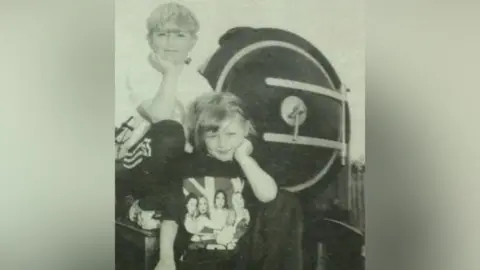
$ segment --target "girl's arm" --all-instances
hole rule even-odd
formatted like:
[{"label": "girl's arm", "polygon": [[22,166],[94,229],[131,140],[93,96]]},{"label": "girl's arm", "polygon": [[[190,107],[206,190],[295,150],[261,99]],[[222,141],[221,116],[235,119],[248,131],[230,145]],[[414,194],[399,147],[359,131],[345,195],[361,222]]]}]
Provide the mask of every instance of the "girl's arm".
[{"label": "girl's arm", "polygon": [[250,141],[246,140],[237,149],[235,153],[235,157],[243,171],[252,188],[253,192],[258,199],[263,202],[267,202],[271,201],[275,199],[278,191],[277,185],[274,179],[259,166],[258,163],[249,155],[252,151],[253,147]]}]

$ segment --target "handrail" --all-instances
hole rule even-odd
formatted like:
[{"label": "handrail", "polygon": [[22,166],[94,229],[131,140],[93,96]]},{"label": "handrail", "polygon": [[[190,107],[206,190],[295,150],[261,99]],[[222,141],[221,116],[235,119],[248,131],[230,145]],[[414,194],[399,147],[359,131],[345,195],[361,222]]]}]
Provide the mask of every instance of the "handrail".
[{"label": "handrail", "polygon": [[348,182],[348,192],[349,208],[351,215],[351,221],[353,225],[359,229],[364,232],[365,230],[365,201],[364,178],[364,172],[361,170],[354,172],[349,172],[351,176]]}]

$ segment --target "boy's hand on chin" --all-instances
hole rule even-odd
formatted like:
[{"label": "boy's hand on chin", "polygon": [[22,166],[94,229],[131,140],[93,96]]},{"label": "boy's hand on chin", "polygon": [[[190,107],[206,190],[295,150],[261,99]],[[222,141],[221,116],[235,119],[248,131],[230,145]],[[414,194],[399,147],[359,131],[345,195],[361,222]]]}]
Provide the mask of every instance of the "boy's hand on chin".
[{"label": "boy's hand on chin", "polygon": [[236,150],[234,154],[235,159],[238,161],[240,161],[244,159],[249,157],[253,151],[253,146],[251,142],[247,139],[245,139],[242,143]]},{"label": "boy's hand on chin", "polygon": [[176,65],[173,63],[167,60],[163,59],[160,55],[153,53],[151,53],[150,56],[151,59],[156,68],[163,74],[165,75],[171,73],[179,72],[181,70],[181,66]]}]

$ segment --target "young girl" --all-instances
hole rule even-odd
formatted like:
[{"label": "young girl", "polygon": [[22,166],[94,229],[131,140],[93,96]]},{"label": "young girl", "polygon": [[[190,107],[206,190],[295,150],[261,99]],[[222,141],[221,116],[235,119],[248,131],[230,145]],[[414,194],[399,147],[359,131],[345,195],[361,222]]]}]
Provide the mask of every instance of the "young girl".
[{"label": "young girl", "polygon": [[186,199],[186,206],[187,212],[185,216],[185,228],[188,232],[192,233],[196,233],[197,231],[196,220],[198,216],[198,199],[194,194],[190,194]]},{"label": "young girl", "polygon": [[[184,270],[197,269],[207,270],[212,269],[239,269],[238,265],[242,265],[242,240],[247,234],[233,232],[229,233],[230,237],[219,237],[223,240],[218,242],[220,230],[212,230],[210,236],[205,237],[204,248],[199,248],[198,241],[194,249],[188,249],[193,235],[185,229],[185,195],[194,194],[199,198],[214,200],[220,190],[224,196],[226,210],[230,213],[237,213],[229,216],[238,220],[231,221],[232,225],[242,223],[243,231],[247,232],[250,220],[250,212],[254,210],[256,205],[269,202],[276,199],[278,188],[274,179],[262,169],[251,156],[253,149],[252,143],[246,138],[254,133],[253,125],[247,115],[240,100],[231,93],[211,93],[201,97],[193,103],[191,114],[191,131],[195,144],[195,151],[175,164],[170,173],[172,181],[172,191],[162,215],[162,223],[160,231],[160,260],[155,269],[160,270],[167,270],[180,269]],[[174,258],[174,239],[179,238],[190,239],[181,252],[181,258],[177,262]],[[212,219],[211,222],[218,222],[223,224],[211,224],[218,228],[225,227],[225,219]],[[242,201],[241,210],[232,208]],[[224,248],[212,249],[207,247],[219,246]],[[214,201],[209,201],[209,205],[215,205]]]}]

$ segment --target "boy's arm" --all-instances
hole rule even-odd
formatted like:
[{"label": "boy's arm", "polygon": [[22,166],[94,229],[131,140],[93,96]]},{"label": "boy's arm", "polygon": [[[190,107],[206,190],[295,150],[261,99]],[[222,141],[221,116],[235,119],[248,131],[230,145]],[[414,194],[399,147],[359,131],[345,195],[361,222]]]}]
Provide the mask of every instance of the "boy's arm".
[{"label": "boy's arm", "polygon": [[180,70],[174,69],[166,72],[163,78],[160,86],[153,98],[151,100],[147,100],[141,103],[137,110],[142,117],[146,118],[149,122],[156,123],[166,119],[170,119],[173,115],[174,110],[175,106],[176,96],[176,91]]},{"label": "boy's arm", "polygon": [[[145,119],[152,123],[155,123],[165,119],[170,119],[174,112],[176,96],[177,82],[181,72],[182,66],[176,66],[169,62],[161,59],[152,54],[148,58],[151,68],[155,68],[163,75],[162,80],[160,85],[152,85],[148,77],[143,76],[142,70],[130,69],[127,75],[127,81],[126,79],[127,88],[130,94],[130,98],[139,114]],[[152,97],[149,91],[145,91],[153,87],[157,88],[154,96]]]},{"label": "boy's arm", "polygon": [[165,220],[161,222],[160,231],[160,252],[159,257],[161,261],[166,262],[174,262],[174,243],[178,230],[178,225],[175,221],[171,220]]},{"label": "boy's arm", "polygon": [[242,169],[246,177],[249,182],[253,192],[258,199],[263,202],[268,202],[273,200],[277,197],[278,187],[274,179],[260,167],[256,161],[250,156],[253,148],[251,142],[246,139],[243,144],[237,149],[235,153],[235,157],[237,161]]},{"label": "boy's arm", "polygon": [[151,100],[149,100],[142,102],[137,108],[137,112],[146,120],[151,123],[153,123],[153,121],[151,117],[149,112],[147,111],[152,102]]},{"label": "boy's arm", "polygon": [[160,260],[163,264],[167,264],[169,265],[174,263],[174,243],[178,233],[178,228],[182,221],[182,216],[184,209],[184,203],[182,187],[180,179],[182,178],[180,168],[182,164],[177,162],[173,162],[162,175],[171,180],[170,182],[164,182],[161,187],[157,186],[153,193],[159,194],[160,204],[158,208],[161,213],[160,238],[159,247],[160,248],[159,255]]}]

